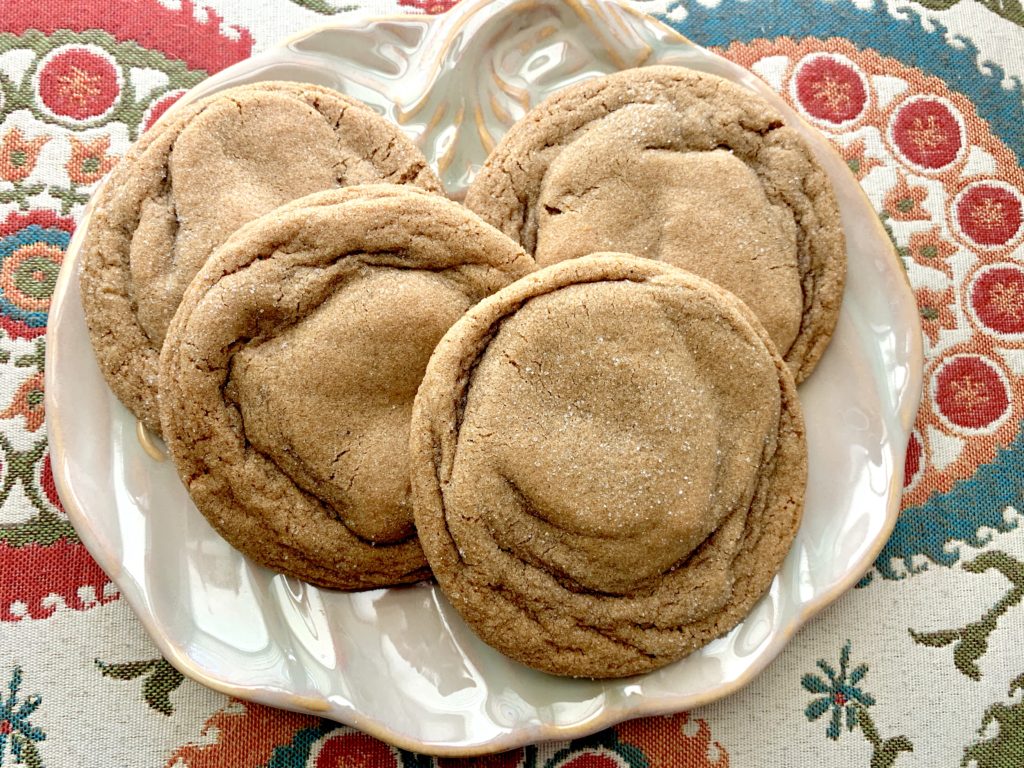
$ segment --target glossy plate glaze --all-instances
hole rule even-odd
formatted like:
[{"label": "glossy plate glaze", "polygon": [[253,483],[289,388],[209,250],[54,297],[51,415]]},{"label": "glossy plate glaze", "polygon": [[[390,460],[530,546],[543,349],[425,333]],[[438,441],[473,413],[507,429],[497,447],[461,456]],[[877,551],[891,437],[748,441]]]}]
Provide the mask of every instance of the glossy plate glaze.
[{"label": "glossy plate glaze", "polygon": [[815,373],[799,390],[807,414],[810,474],[805,517],[792,550],[769,592],[740,626],[686,659],[649,675],[607,682],[555,678],[520,666],[480,643],[432,584],[352,594],[320,590],[252,565],[217,536],[191,503],[169,462],[108,390],[93,357],[81,307],[77,276],[85,217],[67,253],[51,309],[46,375],[46,407],[56,482],[69,516],[90,551],[118,585],[166,657],[184,673],[216,689],[248,700],[328,716],[407,749],[451,755],[497,751],[542,740],[577,737],[631,717],[689,709],[723,696],[749,681],[778,654],[795,631],[860,578],[885,542],[898,513],[905,447],[918,403],[922,372],[920,333],[914,300],[886,234],[843,160],[757,77],[689,42],[654,20],[604,0],[464,0],[445,16],[378,19],[316,29],[212,77],[187,95],[188,101],[237,84],[273,79],[308,81],[330,86],[365,100],[401,126],[434,163],[452,196],[458,198],[505,129],[545,96],[569,84],[603,73],[657,63],[680,65],[730,78],[771,101],[805,134],[836,185],[848,240],[849,272],[845,301],[833,342]]}]

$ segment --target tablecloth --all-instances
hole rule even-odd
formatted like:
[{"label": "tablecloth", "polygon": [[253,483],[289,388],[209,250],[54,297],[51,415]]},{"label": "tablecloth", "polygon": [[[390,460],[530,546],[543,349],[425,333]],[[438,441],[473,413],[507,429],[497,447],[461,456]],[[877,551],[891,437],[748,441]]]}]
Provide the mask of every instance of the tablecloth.
[{"label": "tablecloth", "polygon": [[[1024,456],[1024,14],[1020,0],[774,0],[635,0],[631,3],[758,74],[831,139],[863,186],[890,234],[916,294],[925,338],[925,380],[922,406],[908,451],[902,513],[884,550],[862,582],[801,631],[769,669],[739,693],[698,711],[628,722],[578,741],[535,745],[464,765],[591,768],[697,766],[769,768],[818,765],[1024,767],[1024,528],[1021,524]],[[359,13],[444,12],[453,0],[0,0],[0,766],[186,766],[190,768],[456,765],[396,749],[336,723],[229,699],[183,677],[161,657],[116,589],[79,542],[55,491],[44,425],[43,372],[48,304],[65,249],[88,194],[136,136],[186,90],[204,78],[302,28]]]}]

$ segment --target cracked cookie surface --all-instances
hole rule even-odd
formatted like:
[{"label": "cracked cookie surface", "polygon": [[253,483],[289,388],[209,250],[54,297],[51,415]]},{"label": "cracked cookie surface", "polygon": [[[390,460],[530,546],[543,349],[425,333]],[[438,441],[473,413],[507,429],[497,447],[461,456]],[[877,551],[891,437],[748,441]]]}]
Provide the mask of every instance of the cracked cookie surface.
[{"label": "cracked cookie surface", "polygon": [[129,409],[151,429],[159,430],[157,379],[158,356],[168,325],[188,284],[211,253],[241,225],[295,199],[314,192],[363,183],[398,182],[440,192],[440,183],[419,150],[394,127],[356,99],[316,85],[271,82],[233,88],[174,111],[143,135],[106,181],[96,199],[83,246],[81,286],[87,322],[100,367],[114,392]]},{"label": "cracked cookie surface", "polygon": [[806,449],[802,415],[792,376],[755,317],[740,300],[707,281],[660,262],[606,253],[563,262],[529,275],[472,308],[443,338],[430,362],[414,406],[411,441],[415,519],[423,548],[444,594],[483,640],[514,659],[554,674],[604,678],[643,673],[685,656],[736,626],[768,588],[790,546],[801,518],[806,480]]},{"label": "cracked cookie surface", "polygon": [[845,277],[845,249],[836,200],[828,178],[796,131],[784,125],[780,114],[757,95],[717,77],[676,67],[658,66],[625,71],[572,86],[538,105],[510,129],[475,178],[465,204],[524,246],[540,266],[598,251],[617,251],[660,260],[699,274],[736,294],[754,310],[799,382],[809,375],[828,342],[837,319]]},{"label": "cracked cookie surface", "polygon": [[348,589],[376,587],[425,579],[430,575],[413,527],[407,439],[413,400],[431,353],[440,337],[469,307],[532,269],[532,260],[513,242],[455,203],[408,186],[369,185],[319,193],[294,202],[240,228],[207,262],[188,289],[166,336],[160,367],[162,429],[174,462],[198,509],[232,545],[259,563],[318,585]]}]

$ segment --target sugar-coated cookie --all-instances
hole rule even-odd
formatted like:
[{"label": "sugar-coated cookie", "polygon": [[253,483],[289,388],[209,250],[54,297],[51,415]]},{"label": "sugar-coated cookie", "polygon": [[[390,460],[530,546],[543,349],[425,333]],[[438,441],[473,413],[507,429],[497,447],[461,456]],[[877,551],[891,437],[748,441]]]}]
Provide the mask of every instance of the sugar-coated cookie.
[{"label": "sugar-coated cookie", "polygon": [[513,659],[554,674],[603,678],[643,673],[685,656],[736,626],[766,591],[789,549],[801,517],[806,480],[806,450],[802,414],[792,375],[749,308],[716,285],[661,262],[620,255],[598,255],[558,263],[521,279],[474,307],[447,332],[430,361],[414,407],[411,438],[415,519],[423,549],[445,595],[482,639]]},{"label": "sugar-coated cookie", "polygon": [[82,298],[90,333],[100,367],[117,397],[151,429],[159,429],[156,380],[159,353],[169,323],[187,286],[204,262],[238,227],[291,200],[321,190],[373,182],[399,182],[438,192],[441,184],[418,149],[393,126],[362,103],[334,91],[314,85],[270,82],[229,89],[173,112],[144,135],[111,174],[95,202],[82,250]]},{"label": "sugar-coated cookie", "polygon": [[835,196],[828,177],[796,130],[785,125],[781,115],[758,95],[716,76],[676,67],[655,66],[624,71],[569,87],[541,103],[510,129],[477,175],[467,195],[466,205],[524,246],[540,266],[598,251],[617,251],[660,260],[699,274],[738,295],[758,316],[799,382],[810,374],[827,345],[837,320],[845,276],[845,245]]},{"label": "sugar-coated cookie", "polygon": [[318,585],[348,589],[376,587],[424,579],[430,575],[413,527],[408,450],[412,403],[430,355],[441,336],[469,307],[532,269],[531,259],[513,242],[458,204],[409,186],[369,185],[318,193],[289,204],[242,227],[213,254],[188,288],[166,336],[160,366],[162,432],[176,466],[198,509],[231,544],[258,563]]}]

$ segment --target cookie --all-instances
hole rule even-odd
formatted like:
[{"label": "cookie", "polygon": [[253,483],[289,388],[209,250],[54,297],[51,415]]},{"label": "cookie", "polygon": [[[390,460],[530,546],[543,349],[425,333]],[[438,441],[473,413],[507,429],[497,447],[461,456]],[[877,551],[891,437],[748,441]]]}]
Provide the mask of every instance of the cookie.
[{"label": "cookie", "polygon": [[171,113],[142,137],[111,174],[96,199],[83,246],[81,280],[82,298],[91,338],[101,369],[115,394],[148,428],[159,429],[156,380],[159,354],[169,323],[187,286],[209,255],[243,224],[287,202],[313,192],[356,184],[386,181],[411,184],[436,192],[442,187],[421,153],[393,126],[360,102],[320,86],[292,83],[262,83],[227,90]]},{"label": "cookie", "polygon": [[408,433],[413,399],[430,355],[440,337],[470,306],[532,269],[532,262],[517,245],[457,204],[407,186],[369,185],[319,193],[292,203],[242,227],[213,254],[187,290],[167,334],[160,362],[161,428],[174,463],[198,509],[227,541],[259,564],[321,586],[347,589],[370,588],[428,578],[429,573],[413,527],[408,460]]},{"label": "cookie", "polygon": [[845,278],[845,247],[836,200],[828,178],[800,136],[770,104],[748,90],[717,77],[677,67],[659,66],[624,71],[578,84],[552,96],[514,125],[492,153],[468,190],[466,205],[524,246],[540,266],[598,251],[618,251],[655,259],[692,271],[734,292],[755,311],[799,383],[810,374],[829,341],[837,319]]},{"label": "cookie", "polygon": [[415,522],[424,550],[443,593],[479,636],[501,652],[532,667],[559,675],[605,678],[643,673],[680,658],[733,628],[767,590],[788,551],[801,517],[806,479],[806,449],[802,413],[791,374],[750,309],[716,285],[672,266],[620,254],[602,254],[559,263],[527,276],[474,307],[447,332],[431,359],[414,406],[411,436]]}]

